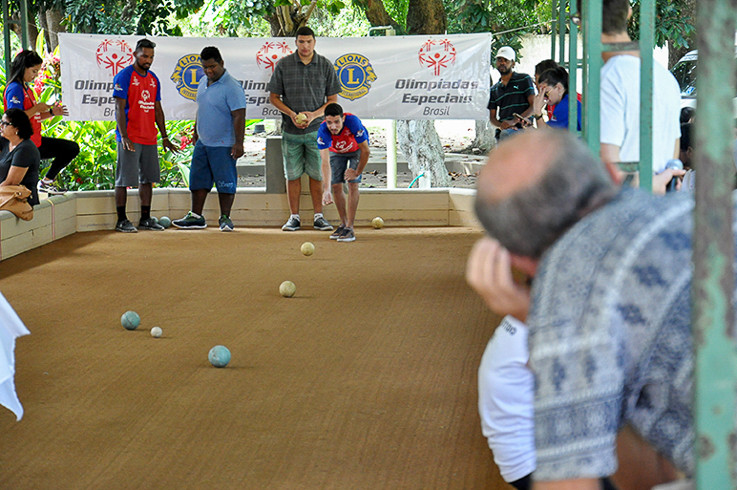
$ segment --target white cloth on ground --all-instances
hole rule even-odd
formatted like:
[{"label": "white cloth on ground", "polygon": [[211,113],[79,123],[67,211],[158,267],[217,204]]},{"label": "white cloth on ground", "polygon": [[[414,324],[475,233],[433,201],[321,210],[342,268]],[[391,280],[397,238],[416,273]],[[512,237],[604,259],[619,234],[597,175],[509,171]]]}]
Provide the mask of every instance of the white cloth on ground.
[{"label": "white cloth on ground", "polygon": [[15,388],[14,378],[15,370],[15,360],[14,351],[16,338],[30,334],[30,333],[4,296],[0,292],[0,403],[14,413],[19,421],[23,415],[23,408],[17,395]]}]

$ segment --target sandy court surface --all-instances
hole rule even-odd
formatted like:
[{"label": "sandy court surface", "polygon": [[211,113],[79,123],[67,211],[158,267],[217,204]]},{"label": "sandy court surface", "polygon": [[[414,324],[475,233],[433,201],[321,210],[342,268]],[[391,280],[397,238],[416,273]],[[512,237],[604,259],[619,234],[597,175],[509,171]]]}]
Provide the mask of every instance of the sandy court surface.
[{"label": "sandy court surface", "polygon": [[[60,488],[507,488],[500,479],[480,431],[476,403],[476,373],[481,354],[498,319],[486,310],[462,279],[465,259],[479,232],[465,228],[358,229],[356,243],[328,241],[328,233],[309,231],[286,233],[272,229],[240,229],[227,235],[212,228],[204,231],[139,232],[136,236],[110,232],[80,233],[0,263],[0,288],[33,334],[18,340],[16,383],[26,414],[18,424],[11,412],[0,408],[0,488],[27,489]],[[234,357],[226,369],[215,369],[206,361],[209,348],[219,343],[228,346]],[[125,331],[120,325],[120,315],[131,308],[143,317],[138,331]],[[277,286],[288,278],[298,287],[294,298],[280,298]],[[305,240],[316,244],[316,254],[305,258],[298,249]],[[155,340],[148,334],[154,324],[163,327],[164,337]]]}]

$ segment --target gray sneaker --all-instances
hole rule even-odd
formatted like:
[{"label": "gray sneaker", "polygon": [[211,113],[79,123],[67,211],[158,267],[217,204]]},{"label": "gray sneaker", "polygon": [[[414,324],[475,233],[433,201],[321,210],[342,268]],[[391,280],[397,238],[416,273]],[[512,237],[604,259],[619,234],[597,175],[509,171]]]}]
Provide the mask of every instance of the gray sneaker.
[{"label": "gray sneaker", "polygon": [[321,231],[328,231],[333,230],[333,227],[323,218],[325,217],[316,217],[313,224],[314,229]]},{"label": "gray sneaker", "polygon": [[345,226],[341,224],[338,227],[330,236],[329,238],[332,240],[337,240],[343,232],[345,230]]},{"label": "gray sneaker", "polygon": [[165,228],[157,222],[156,218],[151,217],[144,219],[140,219],[138,228],[141,229],[146,230],[163,231]]},{"label": "gray sneaker", "polygon": [[40,179],[37,186],[39,192],[43,192],[49,195],[64,195],[65,191],[58,189],[53,183],[47,183]]},{"label": "gray sneaker", "polygon": [[220,231],[227,232],[233,231],[234,227],[232,220],[226,215],[222,215],[219,219],[219,225]]},{"label": "gray sneaker", "polygon": [[299,218],[293,217],[290,216],[289,220],[282,226],[282,231],[295,231],[299,230],[301,226],[301,222]]},{"label": "gray sneaker", "polygon": [[172,224],[176,227],[182,229],[203,229],[207,227],[205,217],[197,215],[190,210],[182,219],[172,221]]},{"label": "gray sneaker", "polygon": [[356,238],[353,229],[349,228],[345,228],[342,234],[337,239],[338,242],[350,242],[355,241]]},{"label": "gray sneaker", "polygon": [[116,224],[115,230],[119,232],[128,233],[136,233],[137,231],[136,227],[127,219],[121,219]]}]

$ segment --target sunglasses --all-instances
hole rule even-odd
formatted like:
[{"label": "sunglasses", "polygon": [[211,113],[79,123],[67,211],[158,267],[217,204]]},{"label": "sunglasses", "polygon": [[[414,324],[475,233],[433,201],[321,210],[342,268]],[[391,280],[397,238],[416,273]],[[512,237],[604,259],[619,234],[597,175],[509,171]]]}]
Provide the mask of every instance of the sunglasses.
[{"label": "sunglasses", "polygon": [[11,126],[13,126],[13,124],[9,122],[2,120],[0,120],[0,127]]}]

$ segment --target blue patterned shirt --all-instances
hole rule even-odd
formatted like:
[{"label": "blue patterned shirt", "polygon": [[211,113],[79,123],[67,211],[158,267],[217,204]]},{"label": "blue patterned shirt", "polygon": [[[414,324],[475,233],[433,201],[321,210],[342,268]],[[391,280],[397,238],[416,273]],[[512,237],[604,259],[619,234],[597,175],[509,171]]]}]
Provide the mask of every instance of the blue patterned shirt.
[{"label": "blue patterned shirt", "polygon": [[618,430],[627,423],[686,474],[693,472],[692,382],[693,366],[690,311],[692,199],[684,195],[657,197],[629,188],[621,192],[615,200],[581,220],[550,248],[542,258],[533,286],[529,324],[530,365],[536,376],[535,417],[537,468],[534,477],[540,481],[604,477],[615,472],[617,465],[615,445]]}]

